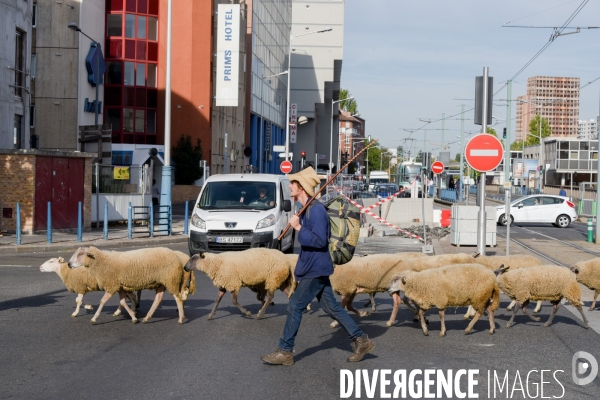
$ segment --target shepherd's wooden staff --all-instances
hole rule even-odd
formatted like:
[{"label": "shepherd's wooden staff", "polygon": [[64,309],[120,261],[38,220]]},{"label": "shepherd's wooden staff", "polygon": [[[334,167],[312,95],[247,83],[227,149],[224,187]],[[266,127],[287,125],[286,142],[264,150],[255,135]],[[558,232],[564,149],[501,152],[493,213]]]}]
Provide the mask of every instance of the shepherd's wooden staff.
[{"label": "shepherd's wooden staff", "polygon": [[[351,159],[338,171],[316,192],[296,215],[301,215],[306,209],[322,190],[334,180],[339,174],[363,152],[376,143],[377,143],[377,140],[374,140],[366,146],[361,150]],[[289,222],[284,230],[278,238],[280,241],[291,226]]]}]

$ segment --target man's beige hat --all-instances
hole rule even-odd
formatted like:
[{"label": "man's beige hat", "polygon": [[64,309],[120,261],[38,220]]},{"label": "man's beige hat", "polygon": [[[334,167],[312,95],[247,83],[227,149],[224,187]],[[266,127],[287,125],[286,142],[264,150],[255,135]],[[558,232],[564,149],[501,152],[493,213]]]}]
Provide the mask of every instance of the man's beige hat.
[{"label": "man's beige hat", "polygon": [[309,196],[314,196],[314,188],[321,182],[316,172],[313,168],[310,166],[297,173],[293,174],[287,174],[289,181],[297,181],[302,187]]}]

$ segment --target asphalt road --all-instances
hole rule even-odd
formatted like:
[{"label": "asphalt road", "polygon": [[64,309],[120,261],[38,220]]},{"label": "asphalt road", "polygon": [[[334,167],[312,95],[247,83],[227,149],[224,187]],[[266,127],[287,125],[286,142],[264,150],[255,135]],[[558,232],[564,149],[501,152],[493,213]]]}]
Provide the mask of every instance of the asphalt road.
[{"label": "asphalt road", "polygon": [[[90,325],[91,311],[82,310],[77,318],[70,317],[75,305],[75,295],[67,292],[55,273],[40,273],[39,267],[45,260],[60,254],[0,256],[0,343],[2,366],[0,370],[0,399],[73,399],[88,398],[165,399],[215,399],[234,398],[257,399],[327,399],[340,397],[340,369],[365,369],[370,376],[381,369],[414,371],[418,369],[477,370],[475,392],[481,398],[533,398],[543,379],[544,396],[571,399],[600,399],[600,378],[585,386],[575,385],[571,377],[573,354],[585,350],[600,360],[600,337],[594,330],[585,330],[570,312],[561,308],[551,327],[546,328],[520,314],[511,329],[499,329],[490,337],[487,317],[477,323],[472,334],[464,335],[463,309],[446,311],[447,337],[439,338],[439,318],[436,312],[428,313],[430,336],[425,337],[406,309],[402,308],[396,326],[385,328],[392,302],[386,293],[377,295],[378,311],[369,317],[355,318],[377,346],[373,354],[356,364],[346,363],[351,347],[343,330],[329,330],[330,320],[314,302],[313,311],[305,314],[298,336],[294,367],[264,365],[259,357],[275,349],[283,329],[287,299],[280,292],[262,321],[243,317],[231,302],[229,294],[223,299],[214,320],[206,320],[218,291],[203,274],[197,274],[198,290],[187,302],[185,324],[178,326],[175,303],[168,293],[150,323],[133,325],[127,317],[111,317],[117,305],[116,296],[108,302],[96,325]],[[243,289],[238,300],[255,314],[260,306],[249,290]],[[495,372],[503,379],[508,370],[507,384],[502,393],[496,386],[496,397],[486,377]],[[497,327],[503,326],[510,316],[504,309],[508,302],[505,297],[496,317]],[[150,307],[152,293],[145,290],[142,296],[142,316]],[[85,303],[98,304],[101,292],[86,294]],[[541,312],[543,321],[549,316],[550,306],[545,306]],[[381,398],[379,380],[374,398]],[[185,251],[186,245],[172,245],[174,249]],[[465,391],[467,379],[462,378],[460,388]],[[368,398],[363,384],[360,398]],[[355,302],[362,306],[362,297]],[[548,370],[541,379],[541,370]]]}]

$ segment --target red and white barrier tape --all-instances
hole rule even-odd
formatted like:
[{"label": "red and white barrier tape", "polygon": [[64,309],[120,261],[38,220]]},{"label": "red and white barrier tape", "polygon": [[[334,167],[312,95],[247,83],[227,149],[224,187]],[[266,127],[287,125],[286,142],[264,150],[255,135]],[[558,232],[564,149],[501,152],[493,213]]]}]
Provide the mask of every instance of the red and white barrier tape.
[{"label": "red and white barrier tape", "polygon": [[410,232],[397,227],[386,220],[373,213],[369,211],[364,207],[352,200],[342,193],[342,197],[343,196],[352,204],[356,206],[361,209],[361,213],[364,213],[371,216],[382,223],[403,233],[409,236],[417,239],[424,242],[426,241],[423,238]]}]

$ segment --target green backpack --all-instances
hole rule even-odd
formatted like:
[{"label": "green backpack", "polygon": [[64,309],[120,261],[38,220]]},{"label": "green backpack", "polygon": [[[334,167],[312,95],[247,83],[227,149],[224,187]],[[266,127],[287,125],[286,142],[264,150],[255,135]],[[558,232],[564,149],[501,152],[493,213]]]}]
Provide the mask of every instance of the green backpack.
[{"label": "green backpack", "polygon": [[330,223],[329,252],[334,265],[341,265],[349,262],[352,258],[358,241],[360,230],[360,210],[354,205],[349,202],[341,195],[323,203],[327,211]]}]

